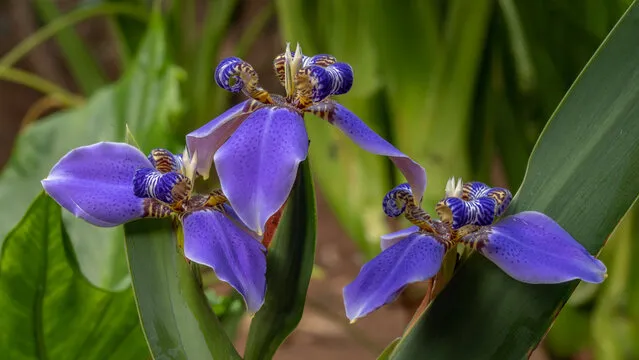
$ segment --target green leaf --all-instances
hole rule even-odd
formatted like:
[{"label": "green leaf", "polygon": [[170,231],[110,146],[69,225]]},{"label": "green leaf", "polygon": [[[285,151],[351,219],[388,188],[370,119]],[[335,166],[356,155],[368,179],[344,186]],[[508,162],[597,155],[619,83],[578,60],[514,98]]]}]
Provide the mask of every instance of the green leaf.
[{"label": "green leaf", "polygon": [[245,359],[271,359],[280,345],[295,328],[301,319],[314,261],[316,233],[316,210],[314,189],[308,159],[300,165],[295,184],[269,250],[267,260],[267,291],[264,305],[252,321],[245,351]]},{"label": "green leaf", "polygon": [[[179,70],[168,62],[165,37],[160,17],[156,14],[150,23],[150,27],[136,60],[117,84],[100,89],[90,98],[85,106],[52,115],[29,126],[18,138],[10,160],[0,176],[0,196],[9,206],[0,207],[0,241],[19,220],[29,204],[24,200],[34,198],[42,189],[40,180],[46,177],[53,165],[71,149],[101,141],[124,141],[127,123],[143,150],[148,151],[155,147],[171,147],[168,142],[171,120],[176,117],[181,108],[178,82],[182,76]],[[122,243],[123,233],[121,228],[96,228],[65,212],[63,218],[77,253],[81,269],[93,284],[110,289],[121,288],[126,281],[126,268]]]},{"label": "green leaf", "polygon": [[377,360],[390,360],[392,354],[395,349],[401,338],[397,338],[392,341],[383,351],[378,357]]},{"label": "green leaf", "polygon": [[133,287],[135,294],[141,321],[150,349],[155,359],[241,359],[211,309],[199,283],[194,276],[188,263],[178,251],[175,234],[170,220],[165,219],[159,220],[144,219],[125,225],[126,246]]},{"label": "green leaf", "polygon": [[[91,94],[106,84],[106,79],[101,69],[81,39],[73,28],[67,28],[59,32],[55,37],[70,71],[72,73],[75,80],[85,94]],[[60,12],[54,2],[47,0],[35,0],[33,3],[42,18],[47,22],[51,22],[60,16]]]},{"label": "green leaf", "polygon": [[[531,156],[525,179],[509,210],[510,214],[528,210],[541,211],[554,219],[591,252],[597,252],[639,194],[639,141],[639,88],[633,80],[639,77],[639,4],[634,3],[597,52],[562,102],[543,132]],[[412,359],[426,356],[430,359],[472,358],[476,359],[523,358],[535,348],[576,286],[577,281],[553,285],[530,285],[513,280],[480,255],[474,254],[462,266],[441,294],[437,297],[396,348],[394,359]]]},{"label": "green leaf", "polygon": [[131,290],[114,293],[95,288],[80,274],[75,255],[63,228],[60,207],[45,194],[41,194],[30,207],[22,221],[7,237],[3,245],[0,267],[0,307],[4,310],[0,320],[0,351],[6,359],[140,359],[148,356],[148,350],[139,326],[138,318]]}]

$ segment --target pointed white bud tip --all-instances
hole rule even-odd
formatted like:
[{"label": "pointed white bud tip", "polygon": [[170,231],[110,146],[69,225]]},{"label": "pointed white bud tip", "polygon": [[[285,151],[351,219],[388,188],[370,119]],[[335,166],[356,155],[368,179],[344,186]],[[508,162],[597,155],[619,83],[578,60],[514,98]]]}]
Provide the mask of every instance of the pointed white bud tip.
[{"label": "pointed white bud tip", "polygon": [[463,182],[461,178],[457,179],[457,182],[454,176],[448,180],[448,181],[446,185],[445,190],[446,197],[454,197],[461,198],[463,191]]},{"label": "pointed white bud tip", "polygon": [[303,56],[301,47],[299,43],[297,43],[295,54],[292,60],[292,64],[293,73],[296,73],[299,68],[302,61]]},{"label": "pointed white bud tip", "polygon": [[285,62],[286,64],[290,64],[292,62],[292,58],[290,48],[290,43],[287,42],[286,44],[285,55]]},{"label": "pointed white bud tip", "polygon": [[184,175],[188,177],[193,183],[195,177],[197,162],[197,152],[194,152],[193,156],[191,158],[188,151],[189,150],[185,148],[182,155],[184,170]]}]

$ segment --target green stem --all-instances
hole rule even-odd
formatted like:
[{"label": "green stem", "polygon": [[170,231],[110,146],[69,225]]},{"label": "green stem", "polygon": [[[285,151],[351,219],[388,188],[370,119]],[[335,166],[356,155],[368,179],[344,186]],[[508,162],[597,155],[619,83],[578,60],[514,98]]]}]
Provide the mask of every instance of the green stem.
[{"label": "green stem", "polygon": [[[126,15],[144,21],[148,20],[148,15],[144,8],[127,4],[109,3],[105,3],[100,5],[89,8],[82,8],[64,15],[51,22],[25,39],[4,56],[0,60],[0,67],[8,69],[30,51],[37,46],[50,38],[60,31],[79,22],[95,16],[104,15],[115,15],[113,14]],[[3,76],[2,71],[0,68],[0,76]]]},{"label": "green stem", "polygon": [[51,96],[55,97],[67,105],[72,106],[78,106],[84,102],[83,98],[73,94],[57,85],[31,73],[23,71],[18,69],[6,67],[0,65],[0,80],[5,80],[20,84],[34,89]]}]

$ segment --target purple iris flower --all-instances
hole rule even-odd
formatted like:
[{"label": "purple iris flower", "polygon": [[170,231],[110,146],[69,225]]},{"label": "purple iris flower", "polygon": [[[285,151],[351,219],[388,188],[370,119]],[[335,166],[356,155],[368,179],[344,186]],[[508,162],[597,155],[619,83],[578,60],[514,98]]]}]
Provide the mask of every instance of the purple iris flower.
[{"label": "purple iris flower", "polygon": [[274,60],[275,71],[286,90],[286,96],[271,95],[259,86],[257,74],[251,65],[238,58],[233,57],[222,60],[215,70],[215,80],[220,87],[232,92],[242,92],[250,98],[228,110],[201,128],[187,135],[186,141],[189,152],[198,156],[197,172],[206,178],[214,161],[221,183],[221,187],[241,220],[253,231],[262,235],[267,220],[282,206],[289,194],[296,176],[298,164],[307,157],[309,142],[303,117],[307,112],[318,116],[339,129],[364,150],[389,157],[403,174],[410,185],[417,193],[422,194],[426,185],[426,174],[423,168],[374,132],[354,114],[329,97],[349,92],[353,82],[353,71],[349,64],[338,62],[330,55],[303,56],[299,45],[295,52],[291,52],[289,47]]},{"label": "purple iris flower", "polygon": [[556,222],[540,212],[528,211],[505,217],[493,223],[495,219],[503,214],[512,197],[508,190],[501,188],[491,188],[482,183],[474,182],[463,184],[452,179],[447,185],[445,198],[438,203],[436,209],[440,220],[433,219],[422,209],[414,204],[412,191],[407,184],[403,184],[390,191],[384,199],[383,206],[385,213],[392,218],[403,214],[414,226],[383,236],[381,240],[382,252],[363,266],[355,280],[344,288],[343,294],[347,317],[353,321],[394,300],[407,284],[428,279],[436,275],[448,250],[456,251],[456,245],[460,243],[470,247],[485,256],[510,276],[521,282],[536,284],[558,283],[578,279],[592,283],[600,283],[606,278],[606,266],[593,256]]},{"label": "purple iris flower", "polygon": [[232,208],[225,204],[227,199],[220,190],[204,195],[192,193],[194,167],[195,163],[185,151],[184,156],[177,156],[164,149],[154,149],[148,157],[135,147],[122,143],[102,142],[70,150],[52,169],[48,177],[41,181],[45,191],[63,207],[75,215],[96,226],[111,227],[142,218],[157,218],[175,216],[182,222],[184,237],[184,254],[189,260],[212,267],[219,279],[234,287],[244,298],[249,312],[254,313],[263,305],[266,284],[265,274],[266,270],[265,248],[259,241],[233,219],[234,215]]}]

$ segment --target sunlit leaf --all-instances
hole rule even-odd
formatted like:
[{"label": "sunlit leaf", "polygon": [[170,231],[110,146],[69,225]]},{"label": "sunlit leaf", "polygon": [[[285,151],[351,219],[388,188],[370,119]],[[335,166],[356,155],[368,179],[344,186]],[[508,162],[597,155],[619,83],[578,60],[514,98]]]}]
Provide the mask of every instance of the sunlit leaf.
[{"label": "sunlit leaf", "polygon": [[[143,151],[149,151],[155,147],[169,147],[170,122],[180,110],[179,81],[183,74],[168,62],[165,38],[160,18],[155,16],[151,22],[149,32],[142,44],[137,59],[121,80],[114,85],[100,89],[90,98],[85,106],[56,114],[36,122],[24,130],[17,139],[11,158],[0,176],[0,199],[11,205],[0,208],[0,240],[20,219],[29,204],[24,199],[33,199],[42,189],[40,180],[46,177],[53,165],[65,154],[73,148],[101,141],[124,141],[127,123]],[[93,284],[112,289],[119,288],[126,284],[126,269],[122,244],[122,228],[104,229],[93,227],[65,212],[63,216],[72,242],[76,248],[81,269]]]},{"label": "sunlit leaf", "polygon": [[316,212],[314,188],[308,161],[304,161],[300,166],[295,184],[268,252],[267,263],[267,291],[264,305],[253,318],[245,351],[245,359],[270,359],[280,345],[295,328],[301,319],[314,261],[316,230]]},{"label": "sunlit leaf", "polygon": [[20,223],[6,238],[3,246],[0,267],[0,305],[4,311],[0,319],[0,352],[5,359],[129,359],[134,360],[148,357],[148,349],[139,325],[137,313],[130,288],[120,292],[108,292],[94,287],[81,274],[71,245],[62,223],[60,206],[43,193],[33,203]]}]

